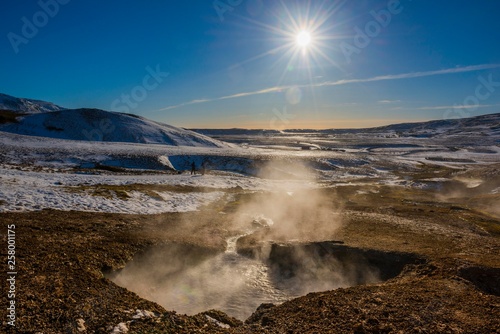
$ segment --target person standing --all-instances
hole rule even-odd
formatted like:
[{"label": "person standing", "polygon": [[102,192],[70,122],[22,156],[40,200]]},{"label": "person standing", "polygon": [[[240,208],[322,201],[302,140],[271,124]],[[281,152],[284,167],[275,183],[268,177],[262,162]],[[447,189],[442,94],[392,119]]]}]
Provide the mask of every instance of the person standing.
[{"label": "person standing", "polygon": [[196,166],[194,160],[191,165],[191,175],[194,175],[192,174],[196,175]]},{"label": "person standing", "polygon": [[206,171],[206,161],[204,160],[201,165],[201,174],[204,175],[205,175]]}]

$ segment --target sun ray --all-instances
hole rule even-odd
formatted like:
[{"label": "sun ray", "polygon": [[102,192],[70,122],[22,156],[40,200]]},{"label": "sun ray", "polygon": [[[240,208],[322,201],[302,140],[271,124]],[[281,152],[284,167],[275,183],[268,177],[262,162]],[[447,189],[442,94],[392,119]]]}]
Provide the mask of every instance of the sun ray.
[{"label": "sun ray", "polygon": [[316,15],[313,19],[313,23],[316,19],[320,19],[319,20],[316,24],[311,27],[311,29],[316,30],[317,30],[325,24],[329,18],[330,18],[336,13],[338,8],[342,8],[343,4],[347,2],[347,0],[344,0],[340,2],[333,2],[328,9],[324,11],[322,9],[324,3],[325,5],[325,2],[321,3],[320,7],[317,11]]},{"label": "sun ray", "polygon": [[292,64],[296,59],[297,55],[299,51],[297,49],[293,48],[289,48],[289,49],[286,54],[285,54],[277,60],[279,61],[280,63],[282,59],[285,59],[291,52],[291,55],[287,58],[289,58],[287,63],[285,67],[284,68],[283,72],[278,80],[277,84],[280,85],[283,81]]},{"label": "sun ray", "polygon": [[311,5],[311,1],[308,1],[306,11],[305,17],[307,20],[310,16]]},{"label": "sun ray", "polygon": [[[277,76],[277,86],[298,86],[306,87],[304,80],[308,81],[312,88],[317,72],[332,67],[345,72],[339,64],[335,61],[334,52],[325,52],[325,50],[334,50],[331,43],[343,37],[336,28],[344,23],[332,19],[339,11],[342,6],[348,0],[336,0],[332,2],[326,0],[315,2],[311,0],[303,1],[295,1],[292,5],[284,0],[280,0],[276,6],[270,8],[269,14],[274,18],[274,24],[235,14],[239,19],[236,23],[237,25],[246,24],[248,28],[264,32],[268,36],[263,40],[275,44],[270,49],[239,62],[234,66],[246,64],[268,57],[275,57],[270,66],[271,74],[276,69],[281,72]],[[313,99],[315,99],[314,89],[310,89]],[[298,78],[299,82],[293,83]]]},{"label": "sun ray", "polygon": [[[288,8],[284,3],[283,0],[280,0],[280,2],[289,19],[289,20],[292,25],[292,31],[296,31],[300,29],[300,26],[298,26],[296,21],[293,16],[290,12]],[[286,22],[285,23],[286,25]]]},{"label": "sun ray", "polygon": [[[280,29],[268,24],[246,17],[239,15],[235,15],[235,16],[243,21],[246,21],[258,27],[262,28],[262,31],[269,32],[269,31],[274,33],[278,35],[284,35],[288,34],[288,30]],[[245,27],[249,28],[246,26],[245,26]]]},{"label": "sun ray", "polygon": [[282,45],[270,50],[264,52],[255,56],[237,63],[237,65],[241,65],[249,63],[256,60],[267,56],[272,55],[279,52],[280,51],[285,49],[289,49],[291,47],[288,45]]}]

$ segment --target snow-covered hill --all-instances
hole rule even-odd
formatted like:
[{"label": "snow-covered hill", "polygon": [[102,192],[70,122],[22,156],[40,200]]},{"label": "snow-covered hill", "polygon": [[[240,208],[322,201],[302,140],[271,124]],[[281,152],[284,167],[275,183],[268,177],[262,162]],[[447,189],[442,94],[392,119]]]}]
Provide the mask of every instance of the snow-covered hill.
[{"label": "snow-covered hill", "polygon": [[370,129],[373,132],[386,132],[391,131],[400,133],[401,135],[410,136],[414,135],[418,136],[421,135],[434,136],[438,135],[443,136],[461,134],[461,135],[469,133],[476,134],[482,133],[485,135],[496,135],[500,134],[500,113],[493,114],[490,114],[467,118],[455,119],[436,120],[419,123],[410,123],[396,124]]},{"label": "snow-covered hill", "polygon": [[[316,130],[287,130],[286,133],[301,133],[306,132],[343,135],[344,134],[364,134],[375,135],[380,134],[385,135],[396,134],[403,137],[440,137],[452,135],[465,135],[472,134],[476,135],[481,134],[486,136],[495,135],[500,135],[500,113],[495,113],[467,118],[434,120],[426,122],[410,123],[393,124],[385,126],[371,128],[353,129],[338,129]],[[209,136],[211,132],[206,132]]]},{"label": "snow-covered hill", "polygon": [[24,135],[74,140],[136,143],[159,144],[178,146],[221,147],[228,147],[228,144],[188,130],[149,120],[139,116],[95,109],[69,109],[29,115],[18,118],[18,122],[0,125],[0,131]]},{"label": "snow-covered hill", "polygon": [[47,112],[57,111],[65,109],[50,102],[23,98],[18,98],[8,95],[0,93],[0,110],[9,110],[18,113],[27,114],[31,114]]}]

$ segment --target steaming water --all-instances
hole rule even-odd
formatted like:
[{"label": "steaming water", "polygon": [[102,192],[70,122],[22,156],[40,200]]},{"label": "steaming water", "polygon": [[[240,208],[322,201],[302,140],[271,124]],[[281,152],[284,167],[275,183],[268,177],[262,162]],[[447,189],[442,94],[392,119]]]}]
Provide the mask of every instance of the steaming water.
[{"label": "steaming water", "polygon": [[239,255],[236,251],[236,242],[244,234],[227,239],[227,247],[225,252],[192,265],[171,269],[175,260],[182,261],[182,254],[177,254],[173,256],[166,255],[161,256],[162,262],[157,258],[147,261],[148,265],[136,268],[127,266],[117,275],[111,278],[115,283],[137,293],[142,297],[157,302],[168,310],[174,310],[180,313],[192,315],[211,309],[217,309],[241,320],[248,318],[261,303],[271,303],[278,304],[308,292],[327,290],[350,285],[343,282],[341,275],[330,267],[326,272],[313,274],[306,281],[279,277],[264,262]]},{"label": "steaming water", "polygon": [[172,275],[168,268],[159,264],[149,270],[124,268],[122,272],[111,279],[117,284],[137,293],[142,297],[157,302],[168,310],[174,310],[178,312],[191,315],[211,309],[217,309],[241,320],[248,318],[261,303],[281,303],[295,296],[290,290],[286,291],[279,288],[279,282],[272,277],[270,268],[261,261],[255,260],[239,255],[236,251],[236,242],[242,235],[227,238],[227,247],[226,251]]},{"label": "steaming water", "polygon": [[[290,295],[276,287],[271,277],[269,268],[263,262],[255,260],[239,255],[236,251],[236,242],[241,235],[227,239],[227,247],[226,252],[207,261],[203,265],[203,270],[201,274],[204,278],[203,282],[200,282],[200,289],[206,289],[208,285],[208,293],[202,297],[201,302],[210,308],[217,308],[239,319],[245,319],[252,314],[259,305],[263,303],[280,303],[289,299]],[[186,309],[186,312],[192,312],[192,307],[197,308],[198,305],[188,305],[177,305],[174,309],[179,310]],[[199,286],[191,286],[196,290]],[[201,309],[206,311],[206,307]]]},{"label": "steaming water", "polygon": [[280,303],[292,297],[285,292],[276,288],[270,276],[270,270],[263,262],[247,258],[238,254],[236,250],[236,241],[241,235],[227,239],[227,248],[225,252],[210,259],[195,267],[184,272],[178,282],[178,286],[165,293],[161,293],[158,302],[168,309],[173,309],[180,313],[193,314],[210,309],[219,309],[230,315],[243,320],[250,316],[261,303]]}]

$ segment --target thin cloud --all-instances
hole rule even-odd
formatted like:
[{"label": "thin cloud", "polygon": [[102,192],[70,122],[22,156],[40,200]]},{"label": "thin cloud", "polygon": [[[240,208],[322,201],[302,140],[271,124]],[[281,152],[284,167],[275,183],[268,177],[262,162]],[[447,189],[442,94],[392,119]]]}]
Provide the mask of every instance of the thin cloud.
[{"label": "thin cloud", "polygon": [[272,87],[265,89],[260,90],[251,92],[245,92],[221,97],[210,100],[212,101],[230,99],[249,96],[255,95],[266,94],[276,92],[280,92],[280,91],[288,89],[292,87],[297,87],[295,86],[275,86],[277,87]]},{"label": "thin cloud", "polygon": [[381,101],[377,101],[377,103],[384,104],[388,104],[397,103],[401,102],[401,100],[379,100]]},{"label": "thin cloud", "polygon": [[401,74],[376,76],[370,78],[348,79],[333,81],[326,81],[321,83],[304,85],[277,86],[255,91],[245,92],[209,99],[197,99],[176,105],[170,106],[157,110],[160,111],[170,110],[189,105],[212,102],[222,100],[232,99],[256,95],[266,94],[283,91],[293,87],[304,88],[312,88],[321,87],[336,86],[359,83],[366,83],[391,80],[398,80],[432,76],[452,74],[478,71],[500,67],[500,64],[482,64],[462,67],[458,67],[440,70],[416,72],[405,73]]},{"label": "thin cloud", "polygon": [[198,100],[194,100],[176,105],[163,108],[158,110],[159,111],[163,111],[167,110],[174,109],[184,106],[189,105],[202,103],[214,101],[215,100],[209,99],[196,99]]},{"label": "thin cloud", "polygon": [[462,105],[442,106],[430,106],[415,108],[417,110],[438,110],[457,109],[467,109],[478,108],[493,107],[500,106],[500,104],[492,104],[494,105],[488,104],[481,104],[477,105]]}]

